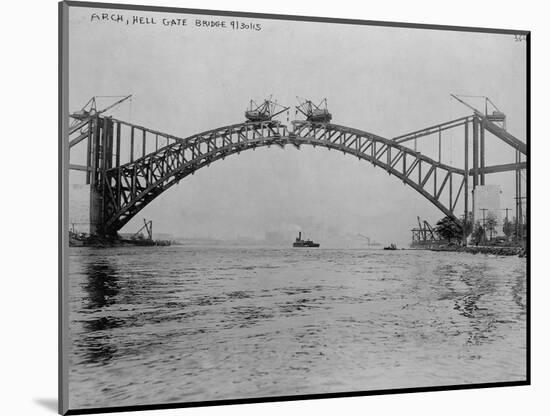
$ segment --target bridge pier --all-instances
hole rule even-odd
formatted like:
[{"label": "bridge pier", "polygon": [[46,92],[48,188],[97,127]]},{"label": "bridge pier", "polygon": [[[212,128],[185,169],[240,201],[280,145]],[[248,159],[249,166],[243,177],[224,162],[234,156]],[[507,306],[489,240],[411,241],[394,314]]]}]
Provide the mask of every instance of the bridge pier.
[{"label": "bridge pier", "polygon": [[479,160],[480,166],[479,166],[481,171],[479,175],[480,183],[481,187],[485,185],[485,128],[485,117],[480,124],[480,128],[479,135],[480,133],[479,146]]},{"label": "bridge pier", "polygon": [[469,146],[468,121],[465,121],[464,126],[464,147],[465,151],[464,170],[464,209],[463,232],[463,244],[467,246],[467,239],[469,235],[466,225],[468,220],[468,194],[469,172]]},{"label": "bridge pier", "polygon": [[474,189],[478,185],[479,179],[479,128],[480,123],[477,117],[474,117],[472,121],[473,125],[473,185]]},{"label": "bridge pier", "polygon": [[[522,192],[522,180],[521,169],[517,169],[515,173],[515,191],[516,213],[516,234],[519,240],[523,243],[523,209],[522,205],[523,201]],[[516,164],[521,164],[521,153],[516,150]]]},{"label": "bridge pier", "polygon": [[87,159],[91,161],[88,173],[90,179],[89,218],[90,228],[89,230],[90,234],[103,237],[117,233],[109,232],[105,226],[105,208],[106,204],[104,192],[105,170],[112,167],[113,149],[113,123],[111,119],[107,117],[103,118],[95,117],[90,124],[90,137],[92,140],[88,147],[88,154]]},{"label": "bridge pier", "polygon": [[103,218],[103,196],[101,191],[92,185],[90,188],[90,205],[89,210],[90,234],[102,236],[104,235]]}]

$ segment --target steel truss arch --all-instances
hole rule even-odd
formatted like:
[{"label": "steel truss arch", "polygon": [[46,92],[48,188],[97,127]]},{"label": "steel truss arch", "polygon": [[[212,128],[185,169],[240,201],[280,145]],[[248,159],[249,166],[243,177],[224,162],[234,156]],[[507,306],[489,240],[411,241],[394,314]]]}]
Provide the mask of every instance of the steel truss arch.
[{"label": "steel truss arch", "polygon": [[[240,152],[261,147],[294,145],[297,149],[304,145],[318,146],[352,155],[380,167],[417,191],[445,214],[458,221],[454,213],[467,181],[467,171],[441,163],[394,141],[360,130],[328,123],[314,123],[307,121],[294,121],[291,129],[276,121],[262,121],[230,125],[181,139],[169,135],[173,142],[133,161],[104,171],[102,183],[104,227],[107,234],[114,234],[142,209],[159,195],[187,176],[216,161]],[[112,119],[113,123],[127,123]]]}]

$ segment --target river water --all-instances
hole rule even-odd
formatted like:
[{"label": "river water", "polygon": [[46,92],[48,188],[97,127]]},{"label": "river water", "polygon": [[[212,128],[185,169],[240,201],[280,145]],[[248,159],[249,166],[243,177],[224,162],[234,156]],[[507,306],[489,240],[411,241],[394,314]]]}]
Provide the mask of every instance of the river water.
[{"label": "river water", "polygon": [[99,407],[227,399],[524,380],[526,375],[526,259],[449,252],[315,249],[294,249],[173,246],[169,247],[71,248],[69,261],[70,297],[69,401],[71,408]]}]

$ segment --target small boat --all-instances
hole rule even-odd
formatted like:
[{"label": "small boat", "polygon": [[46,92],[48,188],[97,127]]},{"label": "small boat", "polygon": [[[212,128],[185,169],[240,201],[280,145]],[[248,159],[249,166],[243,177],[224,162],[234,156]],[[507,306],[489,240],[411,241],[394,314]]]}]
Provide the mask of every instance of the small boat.
[{"label": "small boat", "polygon": [[308,247],[315,248],[320,247],[320,243],[315,243],[311,240],[310,239],[304,240],[302,240],[301,236],[302,232],[299,232],[299,234],[294,243],[293,242],[293,247]]},{"label": "small boat", "polygon": [[382,249],[386,250],[397,250],[397,248],[396,244],[392,243],[389,245],[391,246],[387,246]]}]

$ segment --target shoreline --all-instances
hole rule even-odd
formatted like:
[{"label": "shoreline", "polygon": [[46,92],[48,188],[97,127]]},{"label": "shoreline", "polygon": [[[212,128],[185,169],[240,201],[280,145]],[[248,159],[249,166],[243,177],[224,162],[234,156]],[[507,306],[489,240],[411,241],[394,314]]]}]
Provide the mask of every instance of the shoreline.
[{"label": "shoreline", "polygon": [[[108,248],[134,246],[132,247],[169,246],[186,246],[189,244],[183,244],[177,241],[165,240],[132,239],[118,238],[101,238],[97,236],[87,236],[86,238],[76,239],[70,237],[69,247]],[[460,252],[474,254],[481,254],[501,256],[513,256],[526,257],[527,253],[525,248],[516,246],[515,247],[505,246],[462,246],[453,244],[449,245],[428,245],[420,247],[399,248],[395,250],[416,250],[450,252]],[[257,246],[263,248],[273,248],[280,249],[289,247],[269,246]],[[366,248],[360,247],[355,248],[348,248],[346,249],[363,250]],[[223,244],[216,244],[212,247],[221,247],[226,246]],[[345,249],[336,247],[327,247],[330,249]],[[196,246],[193,243],[188,246]],[[203,245],[207,248],[211,245]],[[247,244],[242,247],[249,247]],[[370,248],[372,251],[377,249]],[[200,243],[198,246],[204,246]],[[234,247],[234,244],[229,245]]]},{"label": "shoreline", "polygon": [[115,238],[102,238],[95,236],[88,236],[84,238],[78,239],[70,237],[69,240],[69,247],[82,247],[103,248],[107,248],[129,246],[170,246],[173,242],[169,240],[159,240],[139,239],[131,240],[133,239]]},{"label": "shoreline", "polygon": [[491,246],[459,246],[453,245],[449,246],[445,246],[433,246],[425,249],[432,251],[442,251],[463,252],[473,254],[487,254],[501,256],[513,256],[526,257],[527,253],[525,248],[521,247]]}]

